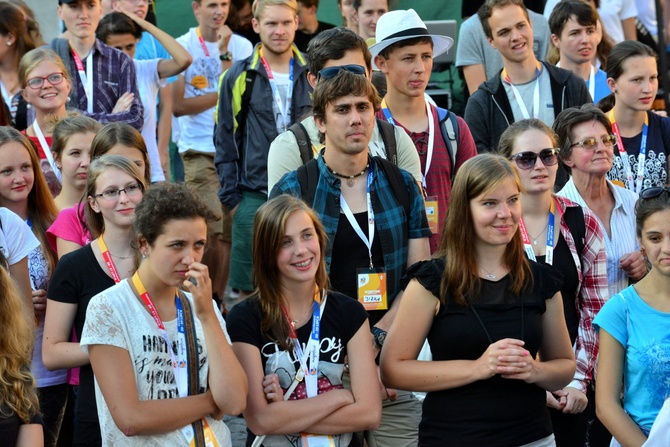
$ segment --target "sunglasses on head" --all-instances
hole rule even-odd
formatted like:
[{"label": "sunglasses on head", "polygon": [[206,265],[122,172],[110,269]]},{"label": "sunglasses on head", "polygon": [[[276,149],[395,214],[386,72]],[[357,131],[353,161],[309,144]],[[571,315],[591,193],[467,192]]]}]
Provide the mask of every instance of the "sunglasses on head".
[{"label": "sunglasses on head", "polygon": [[652,187],[644,189],[640,193],[640,198],[646,200],[656,198],[665,192],[670,192],[670,186],[663,187]]},{"label": "sunglasses on head", "polygon": [[548,149],[543,149],[538,153],[530,151],[523,152],[513,155],[511,158],[520,169],[527,170],[531,169],[535,166],[537,158],[539,158],[545,166],[552,166],[558,164],[558,156],[559,148],[546,148]]},{"label": "sunglasses on head", "polygon": [[317,77],[317,81],[321,79],[330,79],[338,75],[342,70],[347,71],[354,74],[361,75],[366,75],[366,71],[365,67],[355,64],[347,64],[349,65],[334,66],[328,67],[323,69],[319,71]]}]

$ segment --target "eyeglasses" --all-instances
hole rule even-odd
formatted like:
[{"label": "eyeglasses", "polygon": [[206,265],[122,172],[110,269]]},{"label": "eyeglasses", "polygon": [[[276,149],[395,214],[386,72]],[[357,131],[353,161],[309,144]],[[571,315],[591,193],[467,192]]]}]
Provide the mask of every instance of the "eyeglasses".
[{"label": "eyeglasses", "polygon": [[355,64],[347,64],[349,65],[334,66],[325,68],[319,71],[317,77],[317,82],[321,79],[330,79],[338,75],[342,70],[347,71],[354,74],[361,75],[366,75],[366,70],[363,66]]},{"label": "eyeglasses", "polygon": [[570,147],[580,146],[587,150],[595,150],[598,146],[598,142],[602,142],[603,145],[608,148],[614,146],[617,142],[617,137],[614,135],[607,135],[602,137],[596,138],[593,137],[584,139],[571,145]]},{"label": "eyeglasses", "polygon": [[522,152],[514,155],[510,157],[520,169],[527,170],[531,169],[535,166],[538,156],[545,166],[555,166],[558,162],[558,158],[559,148],[546,148],[548,149],[543,149],[538,153],[530,151]]},{"label": "eyeglasses", "polygon": [[36,90],[42,88],[45,80],[48,80],[51,85],[58,85],[62,83],[64,79],[64,73],[60,72],[56,72],[51,74],[44,77],[35,77],[27,80],[26,85]]},{"label": "eyeglasses", "polygon": [[122,189],[110,189],[103,192],[99,194],[94,194],[94,197],[102,197],[107,200],[117,200],[120,196],[121,192],[125,192],[128,197],[135,197],[139,195],[143,190],[142,184],[137,184],[129,185]]},{"label": "eyeglasses", "polygon": [[664,192],[670,192],[670,186],[666,186],[664,187],[652,187],[644,189],[640,193],[640,198],[644,200],[652,199],[660,196]]}]

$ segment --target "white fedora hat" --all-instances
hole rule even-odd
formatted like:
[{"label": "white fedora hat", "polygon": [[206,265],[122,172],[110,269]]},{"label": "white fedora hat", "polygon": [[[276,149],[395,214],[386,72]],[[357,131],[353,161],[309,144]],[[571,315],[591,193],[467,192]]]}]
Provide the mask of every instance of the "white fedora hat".
[{"label": "white fedora hat", "polygon": [[373,66],[375,57],[384,49],[393,44],[400,41],[418,37],[430,37],[433,41],[433,57],[436,57],[448,51],[453,46],[453,39],[447,36],[429,34],[426,26],[417,13],[412,9],[391,11],[382,15],[377,22],[376,31],[376,43],[370,47],[372,58]]}]

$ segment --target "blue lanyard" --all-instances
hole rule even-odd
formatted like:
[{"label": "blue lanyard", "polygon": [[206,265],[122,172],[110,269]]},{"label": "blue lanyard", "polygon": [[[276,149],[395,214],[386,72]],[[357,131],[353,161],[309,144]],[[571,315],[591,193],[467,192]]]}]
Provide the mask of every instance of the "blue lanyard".
[{"label": "blue lanyard", "polygon": [[266,71],[271,88],[275,103],[276,103],[278,110],[284,119],[284,130],[286,130],[286,125],[290,122],[291,114],[290,106],[291,106],[293,90],[294,68],[294,58],[291,58],[289,68],[289,83],[287,89],[286,101],[284,105],[282,105],[281,96],[280,94],[270,66],[262,55],[260,59]]},{"label": "blue lanyard", "polygon": [[312,304],[313,308],[312,327],[309,341],[306,347],[307,354],[309,361],[309,369],[307,365],[307,359],[298,339],[295,330],[292,331],[292,339],[296,356],[302,369],[305,380],[307,396],[312,398],[318,394],[318,368],[320,345],[320,328],[321,308],[315,299]]}]

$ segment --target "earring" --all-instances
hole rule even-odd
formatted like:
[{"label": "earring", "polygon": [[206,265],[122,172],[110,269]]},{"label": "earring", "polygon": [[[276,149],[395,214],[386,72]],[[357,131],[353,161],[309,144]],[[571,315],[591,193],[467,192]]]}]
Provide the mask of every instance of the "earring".
[{"label": "earring", "polygon": [[147,253],[146,252],[142,252],[142,259],[147,259],[148,257]]},{"label": "earring", "polygon": [[10,42],[6,42],[7,47],[8,46],[11,46],[13,44]]},{"label": "earring", "polygon": [[32,104],[30,103],[26,103],[26,107],[27,109],[31,109],[32,108]]}]

